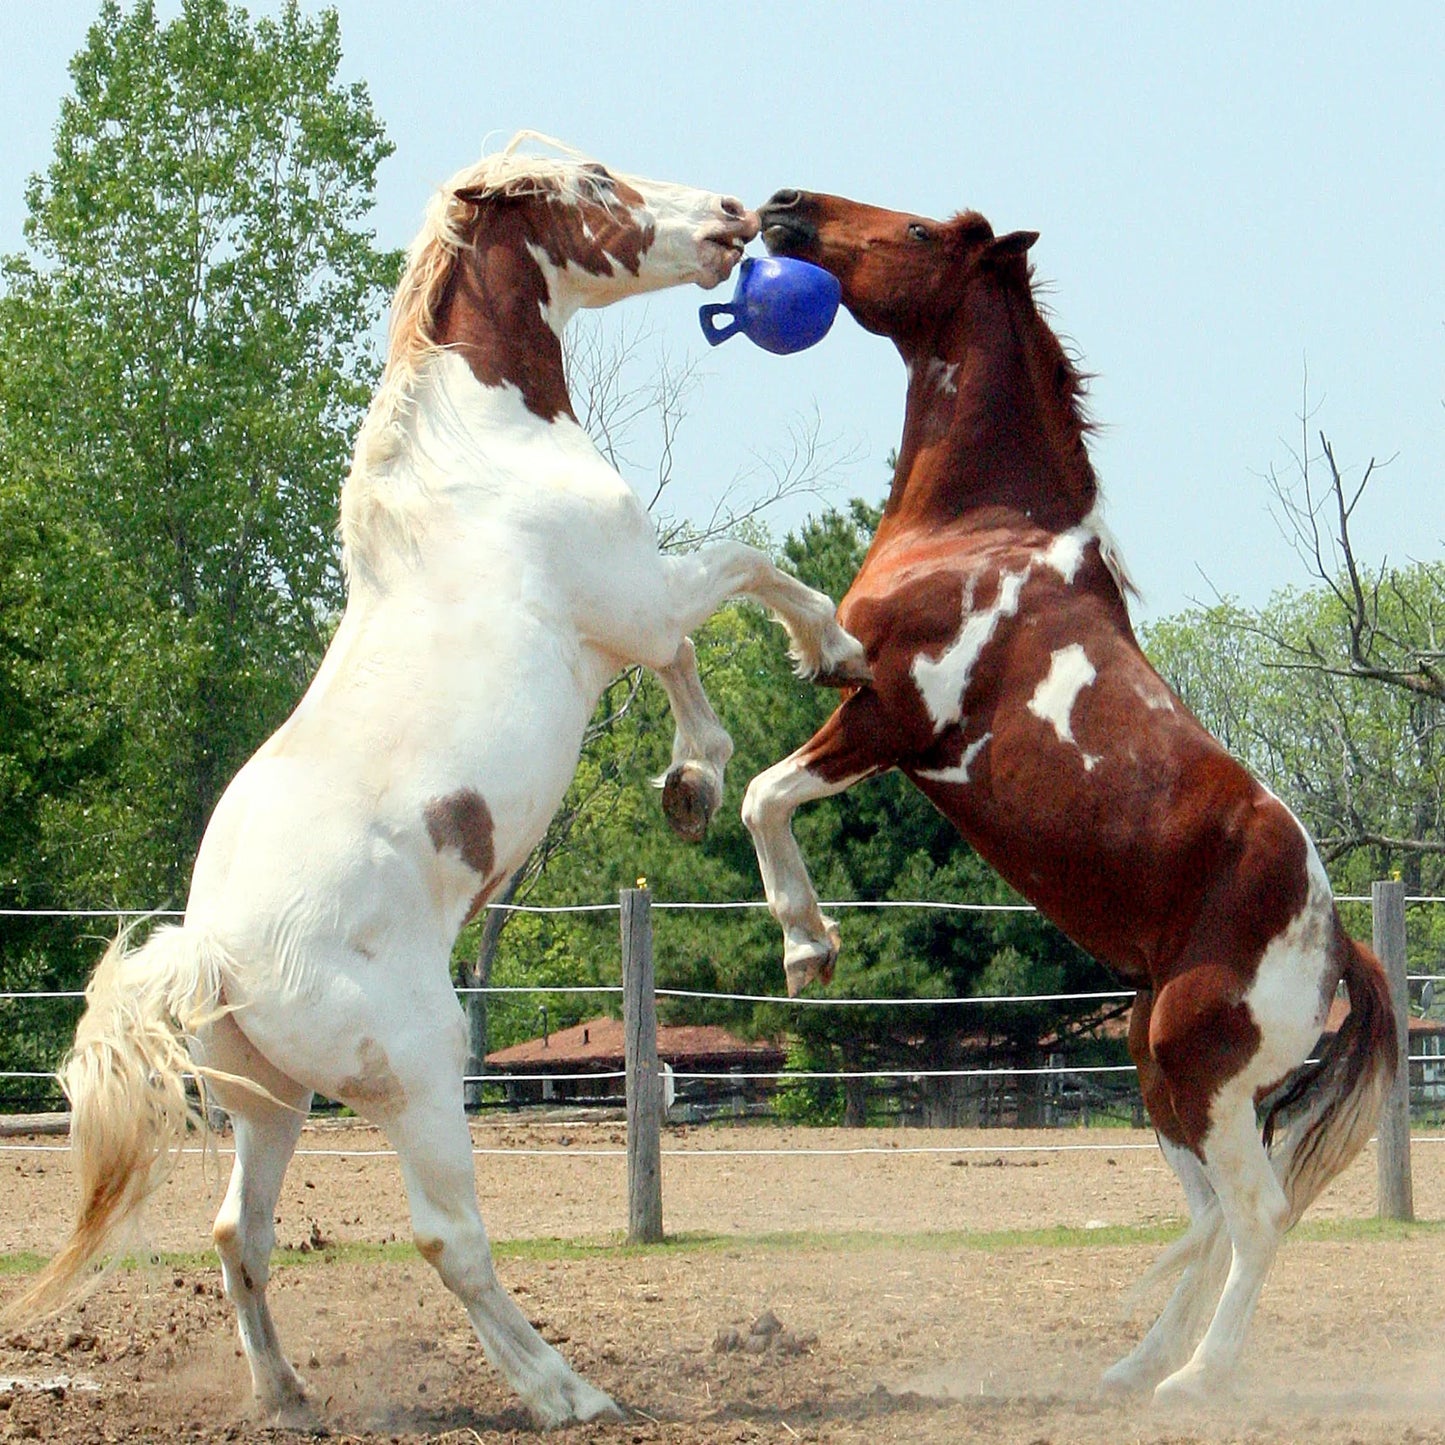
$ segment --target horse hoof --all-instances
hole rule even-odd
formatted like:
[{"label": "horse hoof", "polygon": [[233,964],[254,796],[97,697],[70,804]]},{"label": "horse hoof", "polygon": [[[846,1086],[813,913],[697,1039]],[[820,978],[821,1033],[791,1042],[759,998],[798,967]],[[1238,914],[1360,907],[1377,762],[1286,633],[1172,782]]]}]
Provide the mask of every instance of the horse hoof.
[{"label": "horse hoof", "polygon": [[626,1422],[628,1415],[607,1395],[574,1374],[557,1395],[544,1401],[535,1398],[530,1402],[533,1414],[540,1426],[545,1430],[594,1421]]},{"label": "horse hoof", "polygon": [[865,686],[872,682],[873,674],[865,658],[861,657],[855,659],[850,659],[831,667],[822,670],[810,679],[816,685],[834,688],[853,688]]},{"label": "horse hoof", "polygon": [[789,996],[794,998],[816,979],[826,985],[832,980],[840,947],[840,936],[836,925],[830,920],[825,920],[825,939],[813,940],[785,953],[784,966]]},{"label": "horse hoof", "polygon": [[1100,1393],[1111,1398],[1138,1397],[1149,1393],[1158,1384],[1158,1375],[1149,1373],[1131,1365],[1128,1360],[1121,1360],[1104,1372],[1099,1383]]},{"label": "horse hoof", "polygon": [[686,842],[698,842],[705,836],[708,825],[721,802],[721,790],[714,778],[700,765],[691,762],[675,765],[665,776],[662,787],[662,804],[665,817],[675,833]]},{"label": "horse hoof", "polygon": [[577,1418],[582,1422],[601,1421],[624,1422],[629,1419],[629,1413],[601,1391],[590,1390],[590,1395],[596,1397],[595,1402],[589,1402]]},{"label": "horse hoof", "polygon": [[273,1399],[259,1402],[259,1414],[269,1427],[302,1432],[310,1431],[318,1425],[320,1418],[304,1388],[298,1382],[294,1390],[288,1390]]},{"label": "horse hoof", "polygon": [[1215,1372],[1190,1362],[1166,1378],[1154,1389],[1153,1396],[1154,1404],[1164,1408],[1195,1408],[1203,1406],[1215,1406],[1229,1402],[1235,1398],[1235,1392],[1228,1381]]},{"label": "horse hoof", "polygon": [[810,680],[818,685],[837,688],[865,686],[872,681],[872,673],[862,644],[843,629],[837,627],[835,645],[824,647],[817,670],[811,674]]}]

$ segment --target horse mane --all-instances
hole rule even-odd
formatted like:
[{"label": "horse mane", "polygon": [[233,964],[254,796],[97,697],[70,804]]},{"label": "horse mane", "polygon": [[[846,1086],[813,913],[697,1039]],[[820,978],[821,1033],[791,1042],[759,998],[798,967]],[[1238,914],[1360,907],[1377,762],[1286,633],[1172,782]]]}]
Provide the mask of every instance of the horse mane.
[{"label": "horse mane", "polygon": [[1037,323],[1036,337],[1041,348],[1040,360],[1047,369],[1045,380],[1082,465],[1090,478],[1097,482],[1087,450],[1087,438],[1097,430],[1097,425],[1089,413],[1087,391],[1091,374],[1080,369],[1077,356],[1053,328],[1053,311],[1045,299],[1053,284],[1039,280],[1035,267],[1030,263],[1025,272],[1019,294],[1027,303]]},{"label": "horse mane", "polygon": [[998,237],[989,221],[978,211],[967,209],[955,213],[945,224],[949,243],[961,259],[982,250],[987,272],[1001,281],[1007,293],[1022,302],[1041,348],[1039,359],[1048,372],[1043,378],[1072,444],[1078,447],[1078,457],[1091,480],[1094,473],[1087,454],[1086,439],[1096,428],[1086,408],[1088,374],[1081,371],[1074,356],[1053,329],[1051,311],[1043,297],[1050,285],[1037,279],[1035,266],[1025,260],[1024,247],[1032,243],[1033,234]]},{"label": "horse mane", "polygon": [[[1101,516],[1102,489],[1088,452],[1088,439],[1098,428],[1088,411],[1087,389],[1091,374],[1082,370],[1074,350],[1054,329],[1052,309],[1045,298],[1052,285],[1039,279],[1034,265],[1003,265],[996,268],[1009,292],[1022,302],[1033,325],[1038,383],[1054,403],[1064,443],[1071,458],[1093,490],[1092,525],[1097,534],[1101,558],[1122,597],[1142,595],[1130,575],[1117,542]],[[975,213],[966,211],[953,219],[964,228],[988,223]]]},{"label": "horse mane", "polygon": [[1079,464],[1093,483],[1095,500],[1092,524],[1098,538],[1100,556],[1122,597],[1143,595],[1129,572],[1117,540],[1102,519],[1103,490],[1088,452],[1087,439],[1099,429],[1088,409],[1088,384],[1093,374],[1081,369],[1074,343],[1056,333],[1052,323],[1053,310],[1044,298],[1052,284],[1037,279],[1035,268],[1030,265],[1026,278],[1028,299],[1037,318],[1046,356],[1052,367],[1052,387]]},{"label": "horse mane", "polygon": [[339,530],[347,573],[383,545],[377,531],[390,531],[391,541],[407,547],[410,537],[402,506],[377,494],[377,474],[406,447],[409,416],[419,375],[426,361],[440,349],[435,338],[438,311],[459,263],[474,240],[481,211],[491,200],[529,196],[579,197],[581,168],[592,161],[583,153],[538,131],[518,131],[503,148],[456,172],[430,199],[421,229],[409,247],[404,271],[394,294],[388,332],[387,358],[380,384],[358,434],[349,475],[342,491]]}]

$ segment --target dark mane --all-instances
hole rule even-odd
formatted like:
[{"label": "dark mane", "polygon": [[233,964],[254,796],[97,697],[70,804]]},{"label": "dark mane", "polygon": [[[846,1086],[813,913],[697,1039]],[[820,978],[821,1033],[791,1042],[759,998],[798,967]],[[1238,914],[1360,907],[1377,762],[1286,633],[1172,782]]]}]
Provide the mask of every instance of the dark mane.
[{"label": "dark mane", "polygon": [[1035,339],[1035,375],[1040,392],[1053,400],[1077,461],[1097,488],[1097,481],[1088,452],[1088,439],[1098,428],[1088,411],[1088,383],[1093,374],[1082,371],[1070,349],[1053,329],[1051,309],[1043,298],[1052,284],[1038,280],[1035,266],[1009,268],[1009,274],[1017,273],[1020,282],[1013,290],[1020,301],[1026,304],[1028,316],[1032,319]]},{"label": "dark mane", "polygon": [[[1044,369],[1035,379],[1044,385],[1044,393],[1054,399],[1068,431],[1078,446],[1080,458],[1092,477],[1092,467],[1087,455],[1087,437],[1095,431],[1095,424],[1087,411],[1087,384],[1091,375],[1079,369],[1075,358],[1053,330],[1051,311],[1043,297],[1052,284],[1038,280],[1036,268],[1016,252],[1001,257],[987,269],[1008,284],[1011,293],[1025,303],[1040,350],[1038,358]],[[961,257],[998,239],[990,222],[980,213],[969,208],[955,213],[946,223],[952,245],[958,248]]]},{"label": "dark mane", "polygon": [[1053,282],[1038,279],[1035,267],[1030,266],[1028,273],[1028,290],[1036,313],[1058,351],[1057,388],[1060,404],[1068,411],[1079,430],[1086,436],[1096,433],[1098,425],[1088,410],[1088,387],[1095,374],[1080,368],[1077,348],[1071,339],[1060,335],[1054,328],[1052,308],[1045,298],[1053,289]]}]

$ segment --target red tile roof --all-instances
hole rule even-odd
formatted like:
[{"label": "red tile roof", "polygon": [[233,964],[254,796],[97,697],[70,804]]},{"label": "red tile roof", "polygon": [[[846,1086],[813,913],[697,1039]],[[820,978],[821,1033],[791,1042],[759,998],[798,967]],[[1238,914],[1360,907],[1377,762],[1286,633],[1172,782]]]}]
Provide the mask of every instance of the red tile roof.
[{"label": "red tile roof", "polygon": [[[514,1070],[530,1072],[551,1068],[618,1069],[624,1065],[624,1037],[622,1021],[604,1015],[570,1027],[551,1031],[545,1042],[539,1037],[486,1055],[486,1068],[502,1073]],[[777,1042],[744,1040],[715,1025],[658,1025],[658,1058],[675,1067],[716,1067],[781,1065],[785,1054]]]},{"label": "red tile roof", "polygon": [[[1440,1020],[1410,1015],[1408,1021],[1408,1032],[1413,1037],[1426,1037],[1445,1034],[1445,1023]],[[1338,996],[1332,1001],[1323,1030],[1324,1034],[1331,1035],[1337,1033],[1349,1011],[1348,1001]]]}]

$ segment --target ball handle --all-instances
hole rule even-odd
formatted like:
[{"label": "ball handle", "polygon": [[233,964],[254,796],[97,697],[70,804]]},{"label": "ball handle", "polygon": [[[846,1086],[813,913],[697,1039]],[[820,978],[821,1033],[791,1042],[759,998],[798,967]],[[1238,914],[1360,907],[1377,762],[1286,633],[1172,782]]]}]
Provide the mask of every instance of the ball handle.
[{"label": "ball handle", "polygon": [[[742,330],[744,320],[733,303],[710,303],[699,307],[699,317],[704,335],[710,345],[716,346]],[[722,315],[731,319],[728,324],[719,325],[716,319]]]}]

